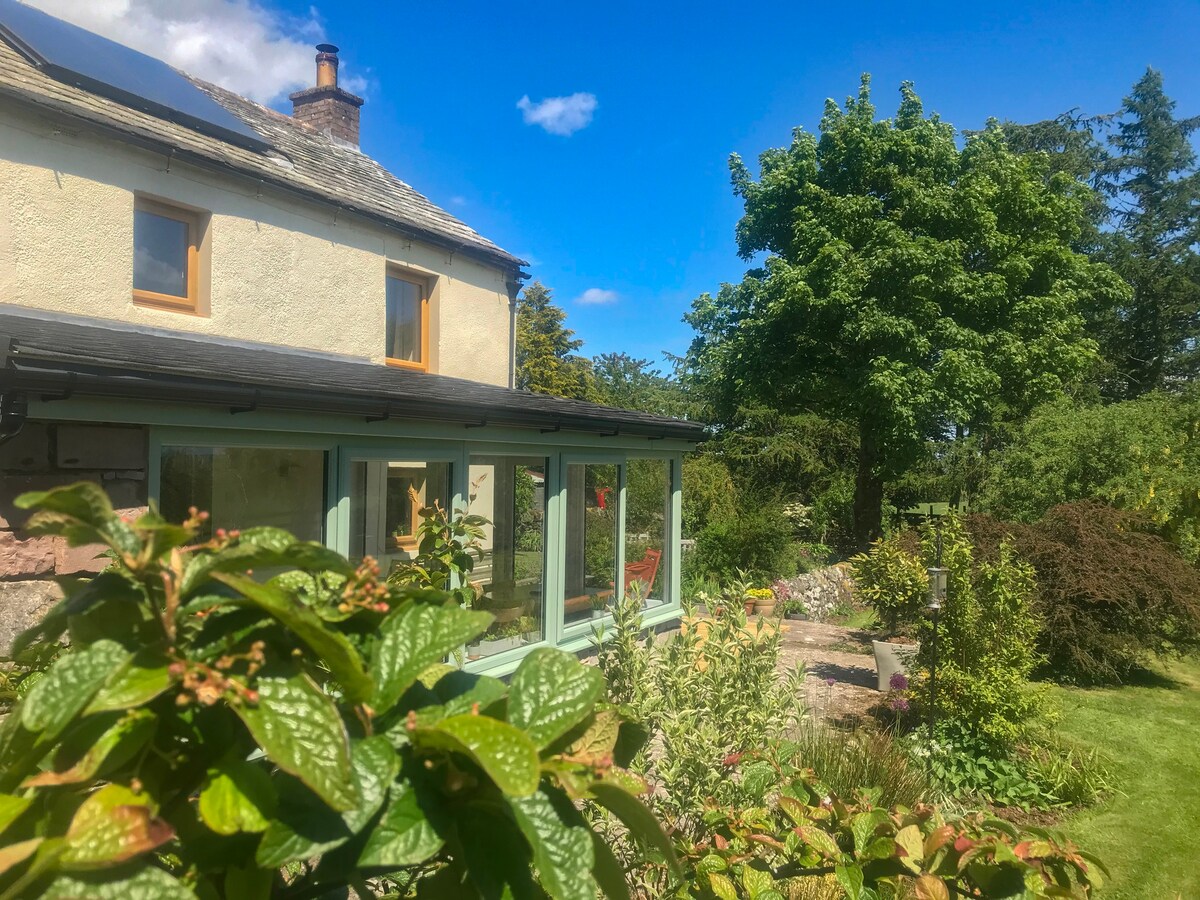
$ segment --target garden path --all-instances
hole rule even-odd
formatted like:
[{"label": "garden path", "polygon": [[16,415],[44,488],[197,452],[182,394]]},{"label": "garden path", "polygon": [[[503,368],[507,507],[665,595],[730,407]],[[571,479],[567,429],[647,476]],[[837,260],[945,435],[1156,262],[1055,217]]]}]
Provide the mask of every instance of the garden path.
[{"label": "garden path", "polygon": [[804,621],[784,620],[781,624],[783,636],[781,651],[781,665],[788,668],[803,664],[806,672],[807,705],[814,714],[837,720],[852,720],[867,716],[870,708],[881,701],[882,696],[876,689],[876,674],[870,633],[833,624]]}]

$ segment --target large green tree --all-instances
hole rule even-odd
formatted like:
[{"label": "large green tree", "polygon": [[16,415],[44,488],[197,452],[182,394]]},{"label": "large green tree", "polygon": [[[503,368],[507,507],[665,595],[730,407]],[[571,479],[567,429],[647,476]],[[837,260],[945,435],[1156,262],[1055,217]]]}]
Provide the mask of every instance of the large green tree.
[{"label": "large green tree", "polygon": [[877,120],[865,75],[859,94],[841,108],[829,101],[821,122],[821,138],[796,129],[790,146],[763,152],[757,181],[736,154],[730,159],[734,187],[746,209],[737,229],[738,252],[745,259],[767,255],[740,283],[698,298],[686,319],[697,331],[687,356],[687,378],[723,418],[740,406],[759,401],[785,412],[810,411],[849,422],[858,434],[853,529],[861,545],[881,534],[883,486],[923,451],[927,439],[980,430],[1062,393],[1065,385],[1091,370],[1096,346],[1083,334],[1082,299],[1102,294],[1120,295],[1124,286],[1110,270],[1071,249],[1086,221],[1083,187],[1066,174],[1050,175],[1046,156],[1014,154],[995,123],[960,149],[952,126],[926,114],[910,84],[902,85],[900,109],[893,120]]},{"label": "large green tree", "polygon": [[666,376],[649,361],[621,352],[600,354],[592,359],[593,370],[597,379],[602,402],[614,407],[668,416],[685,417],[688,412],[687,398],[678,382]]},{"label": "large green tree", "polygon": [[1112,351],[1125,396],[1135,396],[1157,389],[1175,387],[1200,373],[1200,348],[1196,347],[1200,322],[1200,176],[1191,136],[1200,126],[1200,116],[1177,120],[1174,101],[1165,94],[1161,73],[1149,68],[1123,103],[1116,131],[1111,137],[1112,157],[1107,170],[1113,201],[1114,232],[1107,234],[1102,256],[1132,285],[1131,301],[1118,307],[1110,332]]},{"label": "large green tree", "polygon": [[518,300],[516,339],[516,386],[521,389],[567,398],[596,402],[600,400],[599,388],[589,359],[576,354],[584,342],[574,338],[574,332],[565,326],[566,312],[554,303],[550,290],[539,282],[534,282],[525,288]]}]

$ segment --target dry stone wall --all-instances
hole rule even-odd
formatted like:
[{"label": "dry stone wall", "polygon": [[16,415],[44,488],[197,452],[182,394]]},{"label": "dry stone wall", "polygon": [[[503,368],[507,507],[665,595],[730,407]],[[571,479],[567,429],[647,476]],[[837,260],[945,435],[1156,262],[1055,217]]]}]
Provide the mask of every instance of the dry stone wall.
[{"label": "dry stone wall", "polygon": [[29,536],[20,529],[29,513],[16,507],[13,500],[23,492],[46,489],[83,480],[97,481],[106,489],[120,514],[135,517],[145,511],[147,499],[148,434],[146,428],[136,427],[28,421],[15,438],[0,446],[0,659],[7,657],[15,636],[38,621],[62,595],[56,578],[86,576],[101,571],[108,560],[100,556],[101,546],[69,548],[61,538]]},{"label": "dry stone wall", "polygon": [[843,563],[823,568],[786,580],[795,595],[804,602],[811,619],[815,621],[825,621],[837,606],[849,603],[853,597],[854,587],[849,564]]}]

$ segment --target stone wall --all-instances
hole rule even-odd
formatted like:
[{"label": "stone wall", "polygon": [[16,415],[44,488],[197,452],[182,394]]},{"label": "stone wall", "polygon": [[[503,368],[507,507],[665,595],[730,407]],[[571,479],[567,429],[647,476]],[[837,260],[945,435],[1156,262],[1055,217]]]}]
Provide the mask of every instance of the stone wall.
[{"label": "stone wall", "polygon": [[787,580],[793,592],[802,599],[812,620],[822,621],[829,617],[834,608],[840,604],[849,603],[853,597],[854,587],[849,564],[843,563],[816,570]]},{"label": "stone wall", "polygon": [[92,575],[105,567],[107,560],[99,556],[101,545],[69,549],[61,538],[28,536],[20,527],[30,513],[16,507],[13,500],[22,493],[85,480],[101,483],[122,515],[135,516],[146,510],[148,435],[145,428],[135,427],[29,421],[15,438],[0,446],[0,659],[8,655],[13,637],[36,622],[62,595],[55,578]]}]

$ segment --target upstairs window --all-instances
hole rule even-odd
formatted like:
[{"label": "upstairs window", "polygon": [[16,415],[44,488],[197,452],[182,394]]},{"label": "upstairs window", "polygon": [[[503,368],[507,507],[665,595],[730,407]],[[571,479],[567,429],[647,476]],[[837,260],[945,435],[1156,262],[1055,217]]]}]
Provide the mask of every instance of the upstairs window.
[{"label": "upstairs window", "polygon": [[426,285],[417,280],[389,272],[386,279],[386,355],[388,364],[403,367],[424,370],[428,370],[428,299]]},{"label": "upstairs window", "polygon": [[134,221],[133,299],[136,304],[193,312],[197,311],[199,215],[191,211],[143,198],[135,200]]}]

